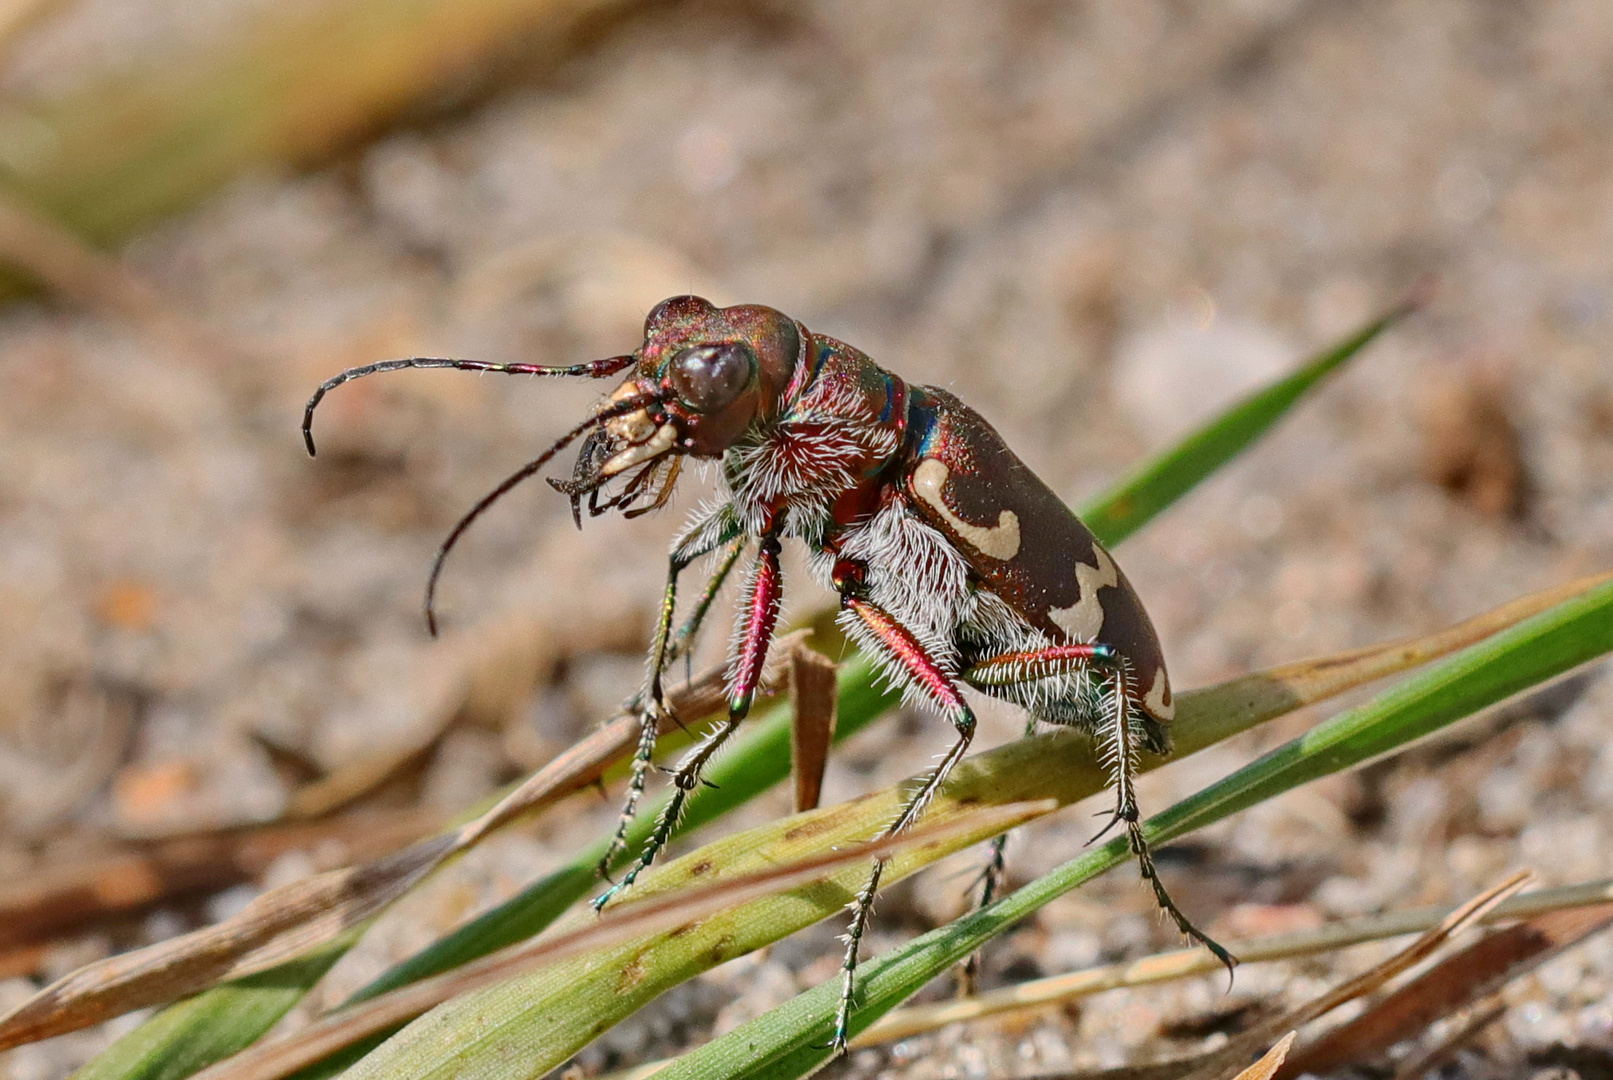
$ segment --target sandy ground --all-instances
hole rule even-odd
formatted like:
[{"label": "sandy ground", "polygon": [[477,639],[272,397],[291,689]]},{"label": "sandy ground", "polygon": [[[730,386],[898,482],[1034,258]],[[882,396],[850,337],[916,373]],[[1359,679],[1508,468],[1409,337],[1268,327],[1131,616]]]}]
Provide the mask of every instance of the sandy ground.
[{"label": "sandy ground", "polygon": [[[450,731],[420,776],[387,797],[457,811],[575,737],[631,689],[668,538],[704,485],[691,478],[669,513],[572,529],[564,499],[536,484],[481,521],[450,565],[441,594],[449,641],[428,643],[417,605],[432,550],[463,508],[588,408],[597,388],[423,372],[344,388],[321,416],[322,458],[305,459],[295,429],[309,389],[342,366],[409,353],[570,363],[633,348],[645,309],[673,292],[773,304],[916,381],[949,387],[986,414],[1054,488],[1079,502],[1216,408],[1353,327],[1429,271],[1444,283],[1432,308],[1395,331],[1256,450],[1126,545],[1119,558],[1154,614],[1179,687],[1444,624],[1613,561],[1613,8],[1599,0],[1522,3],[1413,0],[1082,3],[840,2],[664,4],[609,24],[563,63],[452,118],[385,136],[326,170],[252,177],[130,246],[126,264],[251,357],[186,354],[131,326],[32,300],[0,311],[0,871],[20,875],[93,836],[146,836],[276,819],[302,781],[428,730],[457,685],[455,646],[508,619],[534,637],[536,695]],[[1594,670],[1566,691],[1447,736],[1440,745],[1274,800],[1167,853],[1168,878],[1193,914],[1227,933],[1257,933],[1339,915],[1461,899],[1520,865],[1559,885],[1613,873],[1613,675]],[[824,1076],[1004,1079],[1192,1051],[1248,1001],[1298,1001],[1374,952],[1244,970],[1229,998],[1216,980],[1100,997],[1064,1014],[946,1032],[856,1054]],[[836,927],[824,926],[677,990],[579,1055],[581,1076],[673,1053],[831,976]],[[315,995],[326,1004],[595,837],[615,811],[585,799],[541,826],[498,840],[400,907]],[[1613,1069],[1613,941],[1599,938],[1511,988],[1509,1015],[1457,1063],[1462,1076],[1524,1076],[1576,1047]],[[1059,902],[989,952],[986,984],[1131,956],[1173,943],[1129,871]],[[948,738],[931,716],[880,723],[838,753],[827,796],[840,799],[918,771]],[[890,892],[870,944],[879,950],[958,912],[972,862],[958,861]],[[40,976],[233,910],[253,894],[244,887],[91,934],[55,949]],[[1141,794],[1156,810],[1304,727],[1307,714],[1148,777]],[[1072,856],[1089,831],[1080,808],[1037,826],[1011,849],[1016,882]],[[61,1077],[130,1023],[0,1055],[0,1076]],[[1019,717],[989,708],[982,746],[1014,736]],[[789,563],[792,613],[825,601]],[[750,824],[785,811],[779,794],[737,815]],[[37,69],[67,30],[21,46]],[[268,874],[286,881],[311,865],[296,855]],[[0,981],[0,1007],[36,984]]]}]

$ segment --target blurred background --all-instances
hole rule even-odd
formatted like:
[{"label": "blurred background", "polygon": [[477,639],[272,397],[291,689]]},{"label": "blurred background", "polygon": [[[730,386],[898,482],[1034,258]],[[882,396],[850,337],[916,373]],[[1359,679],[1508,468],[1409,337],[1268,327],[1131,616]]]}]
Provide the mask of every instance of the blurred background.
[{"label": "blurred background", "polygon": [[[0,480],[0,1012],[79,963],[235,912],[262,887],[404,844],[555,754],[635,689],[669,536],[706,487],[691,476],[665,514],[572,527],[565,498],[534,483],[481,520],[450,561],[439,598],[448,633],[427,639],[419,599],[433,550],[462,510],[591,407],[599,386],[418,371],[343,387],[323,407],[320,459],[306,459],[296,429],[311,388],[349,364],[416,354],[567,364],[631,350],[650,305],[675,292],[774,305],[917,382],[947,386],[983,412],[1052,487],[1077,503],[1229,401],[1351,330],[1433,272],[1441,291],[1246,457],[1126,545],[1119,558],[1154,614],[1179,688],[1449,623],[1526,592],[1613,565],[1613,7],[1602,0],[1088,0],[688,0],[7,0],[0,16]],[[1519,865],[1558,885],[1613,872],[1613,676],[1594,670],[1389,762],[1294,793],[1166,852],[1166,877],[1189,912],[1231,938],[1315,925],[1332,916],[1461,899]],[[1107,996],[1030,1022],[921,1037],[835,1065],[841,1076],[1025,1076],[1190,1049],[1267,1003],[1305,997],[1372,951],[1241,971],[1230,997],[1219,980]],[[615,815],[614,788],[492,842],[399,906],[313,997],[325,1005],[595,838]],[[1508,1014],[1461,1062],[1470,1076],[1512,1076],[1557,1065],[1613,1071],[1613,943],[1599,938],[1512,987]],[[828,925],[678,989],[580,1055],[577,1077],[676,1052],[833,975],[838,927]],[[1126,870],[1056,904],[987,954],[987,986],[1171,945],[1146,893]],[[825,797],[842,799],[917,772],[950,737],[933,716],[878,723],[837,753]],[[870,946],[876,950],[958,913],[975,863],[964,860],[891,890]],[[1155,811],[1315,720],[1302,715],[1147,778],[1141,795]],[[0,1077],[62,1077],[138,1020],[0,1054]],[[1018,882],[1072,856],[1090,831],[1077,810],[1010,848]],[[793,614],[825,602],[793,562],[786,570]],[[1016,735],[1019,717],[994,709],[981,746]],[[744,823],[787,812],[781,793],[741,813]]]}]

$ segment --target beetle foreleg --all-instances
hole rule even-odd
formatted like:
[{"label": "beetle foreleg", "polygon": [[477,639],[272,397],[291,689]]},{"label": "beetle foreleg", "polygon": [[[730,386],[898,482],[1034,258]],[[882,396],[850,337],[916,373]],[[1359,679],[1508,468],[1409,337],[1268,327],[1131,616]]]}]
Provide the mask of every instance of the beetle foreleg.
[{"label": "beetle foreleg", "polygon": [[[845,608],[855,615],[870,643],[936,704],[959,732],[957,741],[907,801],[897,817],[881,835],[890,837],[907,829],[927,805],[971,744],[976,725],[975,716],[964,700],[956,681],[940,666],[914,634],[887,611],[860,596],[860,584],[837,567],[836,575]],[[847,947],[842,966],[843,982],[832,1043],[835,1053],[845,1051],[854,1001],[855,977],[860,942],[870,918],[885,860],[875,860],[869,880],[852,902],[852,920],[846,936]]]},{"label": "beetle foreleg", "polygon": [[[729,716],[686,755],[671,774],[671,796],[640,856],[622,880],[593,901],[594,909],[599,910],[618,892],[630,886],[665,845],[681,817],[690,793],[701,783],[701,773],[712,756],[726,743],[748,714],[758,688],[782,598],[779,537],[776,532],[762,538],[744,620],[744,634],[729,674]],[[655,643],[656,668],[664,661],[670,623],[670,592]],[[646,704],[659,700],[653,691]],[[655,687],[659,686],[657,670]]]},{"label": "beetle foreleg", "polygon": [[[650,650],[645,685],[628,707],[638,711],[641,719],[640,737],[632,763],[628,789],[615,831],[599,866],[599,874],[609,880],[610,865],[626,845],[626,836],[645,788],[662,717],[669,714],[664,698],[662,679],[669,656],[669,637],[676,606],[677,585],[680,574],[692,563],[723,544],[743,546],[743,538],[737,535],[739,527],[725,509],[696,523],[681,536],[669,557],[669,571],[656,630]],[[732,559],[726,557],[701,595],[713,596],[732,565]]]},{"label": "beetle foreleg", "polygon": [[688,666],[692,658],[694,641],[701,629],[705,619],[732,570],[745,550],[748,538],[739,536],[730,541],[691,612],[670,640],[664,660],[669,665],[681,657],[686,663],[686,678],[693,678]]}]

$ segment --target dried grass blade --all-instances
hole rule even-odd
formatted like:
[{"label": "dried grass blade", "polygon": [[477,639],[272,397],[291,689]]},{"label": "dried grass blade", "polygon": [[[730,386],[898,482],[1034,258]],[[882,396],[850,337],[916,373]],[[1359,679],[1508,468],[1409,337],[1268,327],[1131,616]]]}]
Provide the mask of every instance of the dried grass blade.
[{"label": "dried grass blade", "polygon": [[1284,1076],[1297,1076],[1304,1072],[1325,1073],[1343,1065],[1356,1063],[1422,1031],[1435,1022],[1491,994],[1504,985],[1585,938],[1613,924],[1613,904],[1551,913],[1493,932],[1467,948],[1447,958],[1384,998],[1358,1017],[1304,1049]]},{"label": "dried grass blade", "polygon": [[391,851],[441,828],[441,815],[411,810],[399,812],[367,813],[315,823],[281,824],[172,837],[123,845],[89,857],[60,862],[47,862],[0,885],[0,946],[36,940],[175,897],[220,889],[254,878],[285,853],[335,843],[356,859]]},{"label": "dried grass blade", "polygon": [[1222,736],[1215,733],[1230,725],[1242,730],[1249,716],[1264,716],[1299,708],[1455,653],[1547,609],[1613,580],[1613,571],[1588,576],[1514,600],[1434,633],[1274,667],[1224,682],[1193,696],[1183,695],[1181,713],[1176,724],[1177,730],[1204,729],[1212,741]]},{"label": "dried grass blade", "polygon": [[[332,871],[268,891],[231,919],[157,944],[87,965],[55,982],[0,1019],[0,1050],[78,1029],[142,1007],[174,1000],[225,980],[240,978],[272,967],[330,941],[375,915],[447,860],[473,846],[493,830],[591,784],[635,743],[639,726],[636,716],[622,716],[570,748],[476,819],[452,831],[419,842],[402,851],[356,866]],[[710,703],[720,701],[721,671],[713,670],[672,694],[673,711],[692,718]],[[780,640],[786,655],[803,646],[798,638]],[[770,662],[772,685],[776,687],[782,660]]]},{"label": "dried grass blade", "polygon": [[797,813],[818,807],[827,762],[836,727],[838,706],[837,664],[813,650],[802,648],[795,650],[791,669],[792,731],[792,767],[794,786],[794,809]]},{"label": "dried grass blade", "polygon": [[247,975],[332,938],[373,914],[382,904],[399,895],[439,863],[452,846],[452,837],[439,837],[362,866],[328,872],[266,892],[235,917],[208,928],[82,967],[42,990],[0,1020],[0,1050],[82,1028],[144,1006],[177,998],[220,980]]},{"label": "dried grass blade", "polygon": [[[1136,987],[1223,971],[1221,962],[1201,947],[1167,951],[1133,961],[1096,967],[1029,981],[967,998],[893,1010],[851,1042],[853,1047],[881,1044],[938,1029],[946,1025],[1063,1004],[1114,989]],[[1242,964],[1291,959],[1428,930],[1450,916],[1450,909],[1420,908],[1343,921],[1308,931],[1226,943]],[[1488,925],[1576,907],[1603,906],[1613,901],[1613,879],[1513,896],[1481,917],[1480,923]]]},{"label": "dried grass blade", "polygon": [[1472,925],[1499,904],[1523,888],[1532,878],[1532,871],[1520,871],[1465,903],[1407,947],[1365,972],[1290,1012],[1262,1023],[1232,1039],[1225,1047],[1201,1059],[1184,1080],[1225,1080],[1257,1048],[1275,1038],[1275,1033],[1287,1029],[1296,1030],[1342,1005],[1374,992],[1396,977],[1430,956],[1460,931]]}]

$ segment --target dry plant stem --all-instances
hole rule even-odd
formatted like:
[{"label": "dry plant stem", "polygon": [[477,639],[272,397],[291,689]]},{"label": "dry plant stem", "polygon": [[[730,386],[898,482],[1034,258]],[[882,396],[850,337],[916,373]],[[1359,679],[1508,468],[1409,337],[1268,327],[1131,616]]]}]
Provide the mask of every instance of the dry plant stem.
[{"label": "dry plant stem", "polygon": [[176,897],[221,889],[256,877],[287,852],[333,843],[341,845],[350,857],[374,856],[411,842],[441,826],[442,815],[411,811],[366,813],[314,823],[272,825],[121,845],[106,853],[57,864],[47,863],[0,885],[0,946],[40,938]]},{"label": "dry plant stem", "polygon": [[[853,1047],[876,1045],[932,1031],[945,1025],[1023,1011],[1043,1009],[1114,989],[1141,986],[1223,971],[1221,963],[1206,950],[1197,947],[1166,952],[1124,963],[1107,965],[1027,982],[961,1000],[908,1007],[892,1011],[851,1042]],[[1453,914],[1450,908],[1422,908],[1339,922],[1313,930],[1231,943],[1227,946],[1244,963],[1278,961],[1329,952],[1355,945],[1432,929]],[[1613,878],[1592,883],[1539,891],[1512,897],[1479,919],[1485,926],[1576,907],[1598,906],[1613,902]]]},{"label": "dry plant stem", "polygon": [[[230,920],[148,947],[88,965],[55,982],[0,1020],[0,1050],[69,1031],[148,1005],[169,1001],[219,982],[265,970],[331,940],[376,914],[447,860],[472,847],[492,831],[592,784],[636,741],[639,725],[636,715],[620,717],[566,751],[474,821],[369,863],[332,871],[266,892]],[[715,670],[671,693],[673,712],[691,718],[711,713],[722,698],[722,673]],[[776,687],[782,659],[770,658],[771,680]],[[803,646],[798,638],[780,640],[786,651]]]},{"label": "dry plant stem", "polygon": [[1422,935],[1408,947],[1369,970],[1291,1012],[1264,1022],[1230,1040],[1225,1047],[1201,1059],[1184,1080],[1222,1080],[1235,1074],[1254,1051],[1275,1039],[1277,1032],[1297,1029],[1349,1002],[1371,993],[1430,956],[1461,930],[1473,924],[1500,903],[1523,888],[1532,878],[1531,871],[1520,871],[1456,909],[1436,927]]},{"label": "dry plant stem", "polygon": [[646,935],[695,926],[711,914],[768,895],[826,880],[830,872],[902,850],[940,849],[957,835],[977,836],[994,828],[1011,828],[1057,808],[1053,799],[983,808],[968,814],[869,844],[850,845],[773,869],[708,886],[699,884],[644,899],[619,902],[597,917],[573,924],[573,928],[495,953],[442,975],[420,981],[368,1001],[338,1010],[285,1039],[258,1045],[195,1075],[197,1080],[270,1080],[313,1064],[365,1036],[390,1029],[451,998],[503,982],[542,966],[584,953],[611,948]]}]

